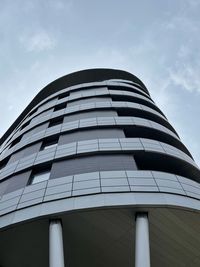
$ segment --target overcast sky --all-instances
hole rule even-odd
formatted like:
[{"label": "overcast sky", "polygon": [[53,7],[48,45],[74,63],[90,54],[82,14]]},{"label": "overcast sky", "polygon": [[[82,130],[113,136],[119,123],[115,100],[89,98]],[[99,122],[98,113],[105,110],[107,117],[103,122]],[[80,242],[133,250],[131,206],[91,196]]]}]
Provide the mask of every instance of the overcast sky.
[{"label": "overcast sky", "polygon": [[97,67],[116,68],[126,70],[138,76],[146,85],[157,104],[164,112],[194,157],[196,161],[200,166],[200,27],[200,0],[74,0],[0,0],[0,126],[0,137],[28,104],[40,89],[56,78],[77,70]]}]

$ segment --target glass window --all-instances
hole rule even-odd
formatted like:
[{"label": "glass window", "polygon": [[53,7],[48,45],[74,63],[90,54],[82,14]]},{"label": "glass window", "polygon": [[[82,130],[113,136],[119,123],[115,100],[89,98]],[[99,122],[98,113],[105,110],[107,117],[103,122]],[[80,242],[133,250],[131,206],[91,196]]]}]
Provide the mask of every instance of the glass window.
[{"label": "glass window", "polygon": [[29,121],[25,123],[21,126],[20,130],[24,129],[24,128],[30,124],[30,121]]},{"label": "glass window", "polygon": [[22,137],[23,136],[20,136],[13,141],[12,142],[10,146],[10,148],[17,144],[18,143],[19,143]]},{"label": "glass window", "polygon": [[57,143],[52,143],[50,144],[51,143],[47,144],[41,148],[43,149],[41,150],[44,150],[58,146],[57,145]]},{"label": "glass window", "polygon": [[34,110],[29,113],[27,117],[29,117],[33,114],[39,109],[37,108],[34,109]]},{"label": "glass window", "polygon": [[47,127],[51,127],[62,124],[63,122],[63,118],[57,118],[50,120],[49,126]]},{"label": "glass window", "polygon": [[62,103],[62,104],[55,106],[54,111],[58,111],[66,108],[66,103]]},{"label": "glass window", "polygon": [[53,138],[55,139],[48,139],[44,141],[40,150],[44,150],[55,147],[58,145],[58,137]]},{"label": "glass window", "polygon": [[58,96],[58,98],[59,100],[69,96],[69,92],[66,92]]},{"label": "glass window", "polygon": [[45,170],[43,171],[37,172],[32,174],[31,177],[29,185],[30,183],[30,185],[45,181],[49,179],[50,175],[50,170]]},{"label": "glass window", "polygon": [[4,159],[0,162],[0,170],[4,168],[4,166],[5,168],[10,158],[9,156],[8,158]]}]

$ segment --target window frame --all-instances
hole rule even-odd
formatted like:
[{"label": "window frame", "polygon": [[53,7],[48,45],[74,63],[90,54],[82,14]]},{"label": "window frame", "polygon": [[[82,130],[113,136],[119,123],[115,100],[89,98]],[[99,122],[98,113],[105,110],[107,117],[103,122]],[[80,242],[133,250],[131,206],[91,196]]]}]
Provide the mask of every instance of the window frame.
[{"label": "window frame", "polygon": [[[43,169],[36,171],[34,171],[32,172],[29,180],[28,185],[33,185],[43,182],[48,181],[50,177],[51,171],[51,169],[49,168],[45,169]],[[45,176],[45,178],[39,179],[37,178],[41,177],[40,178],[42,177]]]}]

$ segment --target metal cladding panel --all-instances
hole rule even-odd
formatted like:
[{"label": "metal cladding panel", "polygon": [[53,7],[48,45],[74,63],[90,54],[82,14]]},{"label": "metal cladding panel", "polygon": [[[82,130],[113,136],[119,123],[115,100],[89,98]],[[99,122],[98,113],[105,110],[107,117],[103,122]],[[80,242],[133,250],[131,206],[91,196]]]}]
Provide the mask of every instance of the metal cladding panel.
[{"label": "metal cladding panel", "polygon": [[35,127],[31,130],[27,132],[24,134],[23,133],[22,140],[22,141],[27,138],[32,136],[32,135],[37,133],[41,131],[46,129],[47,128],[49,123],[48,122],[46,123],[40,124],[40,125]]},{"label": "metal cladding panel", "polygon": [[[0,170],[0,194],[2,198],[2,208],[1,213],[11,212],[16,209],[22,209],[29,206],[33,206],[46,201],[52,201],[58,197],[67,198],[84,195],[117,192],[164,192],[198,198],[200,194],[197,185],[200,180],[200,172],[188,151],[182,143],[175,131],[152,100],[144,84],[135,76],[126,72],[116,70],[96,69],[76,73],[60,78],[49,85],[40,92],[9,129],[1,139]],[[186,175],[185,179],[190,180],[196,186],[181,184],[177,177],[182,177]],[[38,173],[38,185],[32,185],[30,181],[34,173]],[[129,177],[130,171],[139,173],[138,177]],[[43,176],[43,172],[49,170],[49,181]],[[153,172],[158,173],[163,173],[158,177],[153,177]],[[170,178],[165,180],[165,174],[174,178],[173,182]],[[143,177],[146,173],[151,173],[150,177]]]},{"label": "metal cladding panel", "polygon": [[81,119],[100,117],[105,117],[116,116],[117,114],[117,112],[115,111],[102,111],[98,110],[100,111],[94,111],[82,112],[70,115],[64,117],[64,123],[67,122],[69,122]]},{"label": "metal cladding panel", "polygon": [[109,97],[103,97],[99,96],[101,97],[94,97],[86,98],[74,101],[73,102],[69,102],[67,106],[69,107],[72,106],[83,104],[89,103],[102,102],[107,101],[111,101],[111,98]]},{"label": "metal cladding panel", "polygon": [[38,142],[36,143],[31,145],[11,155],[11,156],[8,163],[9,164],[21,159],[22,158],[38,152],[39,152],[42,142]]}]

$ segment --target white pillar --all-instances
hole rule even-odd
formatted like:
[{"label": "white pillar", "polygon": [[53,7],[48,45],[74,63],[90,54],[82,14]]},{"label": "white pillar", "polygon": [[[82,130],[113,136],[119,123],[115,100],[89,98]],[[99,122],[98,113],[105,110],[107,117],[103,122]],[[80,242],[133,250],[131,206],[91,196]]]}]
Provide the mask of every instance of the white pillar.
[{"label": "white pillar", "polygon": [[136,219],[135,246],[135,267],[150,267],[150,248],[149,235],[149,231],[148,214],[143,212],[136,214]]},{"label": "white pillar", "polygon": [[63,239],[62,229],[62,225],[60,220],[56,219],[57,220],[51,220],[49,226],[49,266],[52,267],[63,267],[65,266],[64,261]]}]

